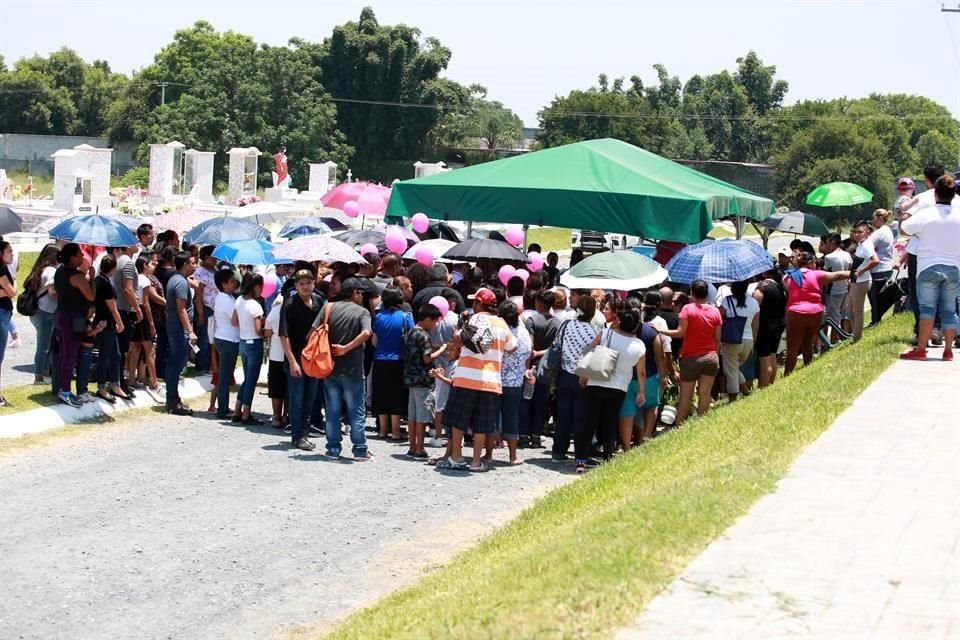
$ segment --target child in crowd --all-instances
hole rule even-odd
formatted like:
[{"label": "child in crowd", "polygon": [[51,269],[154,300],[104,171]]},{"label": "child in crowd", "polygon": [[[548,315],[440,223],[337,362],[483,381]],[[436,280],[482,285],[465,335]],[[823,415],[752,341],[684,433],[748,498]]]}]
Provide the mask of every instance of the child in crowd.
[{"label": "child in crowd", "polygon": [[92,353],[96,340],[96,336],[106,328],[107,324],[104,320],[94,325],[94,318],[96,310],[96,305],[90,305],[87,321],[87,330],[81,341],[81,345],[78,355],[76,374],[76,383],[77,397],[81,403],[92,403],[97,399],[89,393],[88,386],[92,362]]},{"label": "child in crowd", "polygon": [[403,383],[409,389],[407,413],[409,425],[409,445],[408,456],[420,459],[428,458],[424,445],[426,426],[431,419],[431,407],[433,403],[430,393],[434,385],[431,379],[431,364],[448,349],[445,343],[434,350],[430,338],[430,333],[441,318],[441,311],[435,306],[429,303],[423,305],[419,311],[419,321],[404,337]]},{"label": "child in crowd", "polygon": [[[433,369],[429,375],[435,379],[435,400],[434,421],[436,438],[430,443],[438,442],[438,446],[445,446],[440,439],[440,435],[443,431],[443,414],[446,402],[448,398],[452,384],[452,378],[456,370],[459,357],[461,344],[459,338],[455,337],[446,347],[444,354],[447,360],[446,364],[442,369],[438,367]],[[429,459],[428,464],[435,465],[448,459],[451,454],[451,446],[448,433],[444,435],[448,438],[444,453]]]}]

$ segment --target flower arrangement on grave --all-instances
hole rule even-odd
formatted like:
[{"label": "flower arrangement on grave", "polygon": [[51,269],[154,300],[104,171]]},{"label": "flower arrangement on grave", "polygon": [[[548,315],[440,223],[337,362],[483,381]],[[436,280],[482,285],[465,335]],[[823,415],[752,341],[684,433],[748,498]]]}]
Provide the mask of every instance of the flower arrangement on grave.
[{"label": "flower arrangement on grave", "polygon": [[241,206],[240,207],[256,203],[260,201],[259,197],[255,195],[241,196],[237,201],[237,206]]}]

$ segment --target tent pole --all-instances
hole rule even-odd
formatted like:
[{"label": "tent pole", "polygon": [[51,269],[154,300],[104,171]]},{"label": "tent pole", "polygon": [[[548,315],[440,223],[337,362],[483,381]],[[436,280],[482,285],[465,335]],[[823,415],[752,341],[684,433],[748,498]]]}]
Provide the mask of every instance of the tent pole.
[{"label": "tent pole", "polygon": [[472,229],[473,225],[472,221],[468,221],[467,223],[466,230],[466,239],[470,239],[472,236]]},{"label": "tent pole", "polygon": [[526,253],[527,248],[529,245],[528,241],[529,229],[529,225],[525,224],[523,225],[524,237],[523,248],[523,252]]},{"label": "tent pole", "polygon": [[735,220],[735,225],[736,239],[742,239],[743,234],[745,225],[745,217],[741,216],[737,216]]}]

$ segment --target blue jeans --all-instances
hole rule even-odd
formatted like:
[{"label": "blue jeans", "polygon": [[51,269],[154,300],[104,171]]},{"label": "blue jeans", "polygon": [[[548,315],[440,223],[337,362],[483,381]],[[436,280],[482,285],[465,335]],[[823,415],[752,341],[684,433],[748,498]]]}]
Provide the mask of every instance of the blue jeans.
[{"label": "blue jeans", "polygon": [[324,380],[324,391],[326,407],[326,428],[327,450],[332,456],[339,456],[342,449],[341,444],[342,438],[340,425],[342,406],[346,403],[347,418],[350,428],[353,456],[362,458],[367,452],[364,424],[366,410],[364,401],[365,385],[364,378],[359,376],[353,377],[334,374]]},{"label": "blue jeans", "polygon": [[109,385],[119,385],[121,369],[121,355],[119,349],[119,345],[115,331],[106,329],[97,336],[97,347],[99,351],[99,358],[96,372],[98,387],[103,388]]},{"label": "blue jeans", "polygon": [[936,264],[925,269],[917,275],[917,294],[919,310],[919,319],[924,320],[934,320],[939,309],[942,330],[958,330],[957,299],[960,295],[960,270],[955,266]]},{"label": "blue jeans", "polygon": [[552,452],[553,456],[561,456],[567,453],[571,438],[574,440],[575,456],[579,461],[589,457],[592,434],[585,435],[587,431],[586,420],[586,398],[585,389],[580,386],[579,379],[576,375],[561,370],[558,377],[557,386],[557,409],[556,424]]},{"label": "blue jeans", "polygon": [[242,340],[239,344],[239,352],[241,360],[244,380],[238,391],[238,400],[242,407],[251,407],[263,360],[264,346],[263,339],[255,339],[253,340]]},{"label": "blue jeans", "polygon": [[174,408],[181,403],[178,386],[180,377],[187,364],[189,345],[189,334],[183,331],[183,327],[178,324],[173,326],[168,325],[167,330],[169,346],[169,353],[167,361],[165,374],[166,394],[166,409]]},{"label": "blue jeans", "polygon": [[313,411],[320,380],[302,374],[300,377],[295,377],[290,374],[289,364],[285,361],[284,366],[287,375],[288,395],[288,410],[290,418],[291,437],[293,444],[307,435],[311,415]]},{"label": "blue jeans", "polygon": [[239,355],[239,343],[221,339],[215,339],[215,344],[219,357],[219,369],[217,385],[217,416],[224,417],[230,412],[229,397],[230,388]]},{"label": "blue jeans", "polygon": [[88,386],[92,362],[92,358],[93,344],[81,344],[77,358],[76,394],[81,395],[88,392]]},{"label": "blue jeans", "polygon": [[50,313],[38,309],[36,313],[29,318],[35,328],[37,341],[34,359],[34,373],[35,377],[40,377],[47,374],[50,370],[50,346],[54,325],[54,313]]},{"label": "blue jeans", "polygon": [[167,362],[169,354],[169,343],[165,321],[161,318],[159,323],[155,323],[156,335],[155,362],[156,370],[159,376],[165,376]]},{"label": "blue jeans", "polygon": [[0,365],[3,362],[9,334],[9,326],[12,316],[12,311],[4,309],[0,309]]},{"label": "blue jeans", "polygon": [[195,358],[195,367],[198,372],[209,372],[211,364],[211,353],[210,344],[208,338],[208,325],[209,321],[213,316],[213,310],[209,307],[204,306],[204,317],[202,322],[194,321],[194,332],[198,338],[197,344],[198,348]]}]

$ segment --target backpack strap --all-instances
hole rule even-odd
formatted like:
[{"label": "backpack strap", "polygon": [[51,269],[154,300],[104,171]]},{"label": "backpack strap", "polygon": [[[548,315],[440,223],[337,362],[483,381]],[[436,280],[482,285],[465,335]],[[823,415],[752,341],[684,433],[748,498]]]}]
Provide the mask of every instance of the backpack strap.
[{"label": "backpack strap", "polygon": [[323,324],[328,326],[330,311],[334,303],[330,302],[325,305],[324,316]]}]

